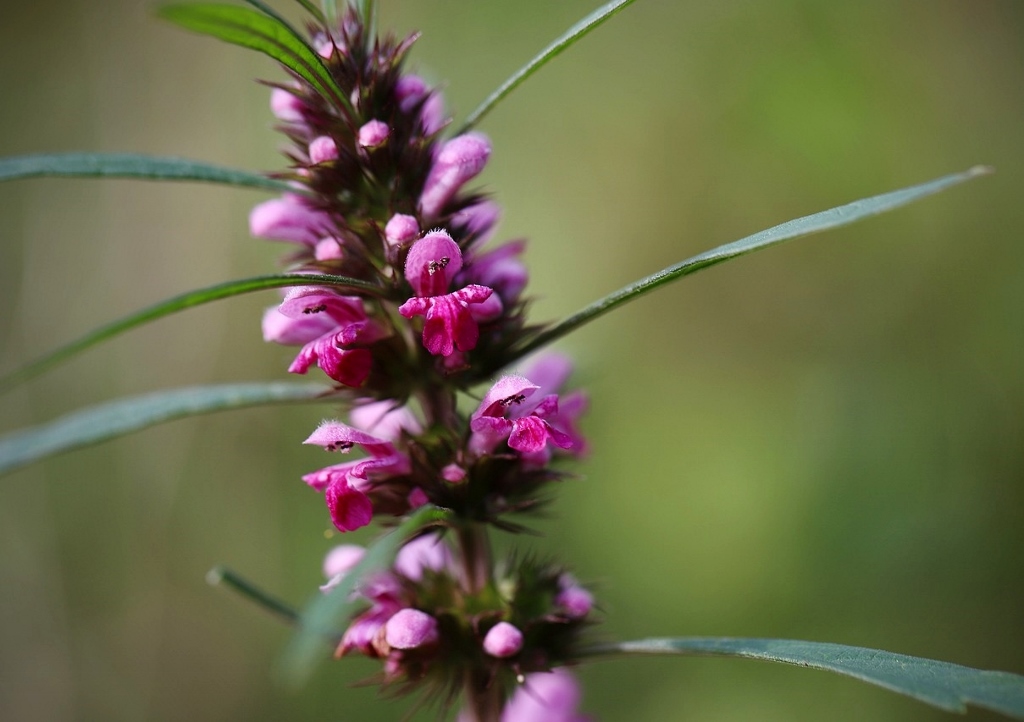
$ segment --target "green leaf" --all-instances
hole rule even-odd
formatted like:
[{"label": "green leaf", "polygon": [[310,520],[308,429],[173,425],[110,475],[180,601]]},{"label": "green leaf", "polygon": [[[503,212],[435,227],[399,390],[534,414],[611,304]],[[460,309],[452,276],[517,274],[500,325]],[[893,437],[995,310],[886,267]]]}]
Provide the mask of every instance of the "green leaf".
[{"label": "green leaf", "polygon": [[986,708],[1024,721],[1024,676],[1004,672],[980,670],[949,663],[877,650],[836,644],[774,639],[696,638],[650,639],[593,646],[583,656],[600,656],[633,654],[737,657],[784,663],[834,672],[885,688],[947,711],[964,713],[968,704]]},{"label": "green leaf", "polygon": [[189,30],[262,52],[283,64],[309,83],[323,96],[329,97],[342,107],[351,109],[349,101],[334,79],[323,60],[291,26],[276,17],[246,8],[217,4],[185,4],[164,6],[157,11],[161,17]]},{"label": "green leaf", "polygon": [[0,159],[0,181],[48,176],[67,177],[97,177],[216,182],[231,185],[281,191],[298,192],[285,181],[269,178],[256,173],[228,168],[175,157],[162,157],[128,153],[97,153],[74,152],[70,153],[27,155]]},{"label": "green leaf", "polygon": [[[506,364],[548,344],[587,323],[622,305],[675,280],[720,263],[791,239],[843,226],[868,217],[886,212],[967,181],[992,172],[992,168],[977,166],[962,173],[948,175],[932,181],[861,200],[783,223],[734,242],[723,245],[680,262],[614,292],[541,332],[512,352],[511,356],[503,360]],[[488,374],[495,369],[487,369]]]},{"label": "green leaf", "polygon": [[310,0],[296,0],[314,19],[322,25],[326,25],[326,18],[322,11]]},{"label": "green leaf", "polygon": [[287,622],[295,624],[299,621],[300,615],[296,609],[259,588],[254,584],[227,568],[220,566],[210,569],[205,578],[211,586],[225,586],[240,594],[264,609]]},{"label": "green leaf", "polygon": [[334,389],[321,384],[273,383],[243,383],[175,389],[122,399],[74,412],[47,424],[11,433],[0,438],[0,475],[51,456],[118,437],[170,420],[218,411],[262,405],[313,401],[329,395]]},{"label": "green leaf", "polygon": [[185,293],[159,303],[100,327],[18,370],[0,378],[0,393],[4,393],[15,386],[56,366],[88,348],[133,328],[177,312],[213,301],[260,290],[293,286],[322,285],[374,294],[379,293],[380,289],[366,282],[346,277],[321,274],[275,274],[233,281]]},{"label": "green leaf", "polygon": [[285,651],[280,670],[285,681],[294,688],[308,680],[317,664],[330,654],[332,644],[336,645],[341,631],[358,607],[367,603],[352,594],[366,574],[390,567],[397,553],[404,543],[429,527],[443,525],[452,514],[447,510],[427,505],[416,510],[395,528],[370,545],[360,563],[343,577],[340,583],[327,594],[318,595],[302,612],[299,627]]},{"label": "green leaf", "polygon": [[597,27],[635,1],[633,0],[615,0],[599,8],[575,24],[511,76],[497,89],[493,92],[475,109],[469,114],[455,135],[464,133],[473,127],[503,99],[544,65]]}]

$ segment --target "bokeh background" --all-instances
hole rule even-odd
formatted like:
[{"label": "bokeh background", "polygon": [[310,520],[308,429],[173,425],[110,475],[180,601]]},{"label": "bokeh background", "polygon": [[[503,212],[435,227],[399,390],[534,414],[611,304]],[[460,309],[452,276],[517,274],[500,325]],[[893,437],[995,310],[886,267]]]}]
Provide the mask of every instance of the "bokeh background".
[{"label": "bokeh background", "polygon": [[[591,454],[562,494],[534,547],[556,549],[600,592],[609,638],[673,635],[773,636],[842,642],[1024,673],[1024,7],[1013,0],[805,0],[693,2],[639,1],[532,79],[482,123],[496,150],[482,180],[505,206],[501,237],[528,236],[535,320],[557,318],[626,283],[694,253],[794,217],[987,162],[999,173],[887,216],[710,269],[600,320],[559,344],[580,362],[576,380],[591,391]],[[204,584],[206,569],[223,562],[296,604],[315,591],[329,523],[320,499],[297,478],[325,460],[299,443],[329,407],[290,407],[230,413],[175,423],[20,471],[0,482],[0,718],[11,720],[395,720],[409,707],[349,686],[375,668],[359,660],[325,664],[308,687],[293,692],[275,684],[274,667],[290,631],[243,600]],[[0,44],[0,154],[89,149],[182,155],[251,169],[282,167],[265,90],[251,79],[284,77],[267,58],[164,26],[146,1],[3,3]],[[9,370],[95,326],[183,290],[273,270],[282,247],[247,237],[247,211],[265,194],[210,186],[117,181],[33,180],[0,186],[0,370]],[[940,720],[946,716],[887,692],[823,673],[735,660],[631,659],[584,667],[585,710],[603,720]],[[221,301],[133,331],[0,399],[0,429],[14,429],[110,398],[180,385],[283,378],[290,351],[261,343],[258,320],[268,294]],[[514,69],[597,4],[593,1],[381,0],[383,25],[404,32],[423,30],[411,66],[446,87],[449,107],[459,119]]]}]

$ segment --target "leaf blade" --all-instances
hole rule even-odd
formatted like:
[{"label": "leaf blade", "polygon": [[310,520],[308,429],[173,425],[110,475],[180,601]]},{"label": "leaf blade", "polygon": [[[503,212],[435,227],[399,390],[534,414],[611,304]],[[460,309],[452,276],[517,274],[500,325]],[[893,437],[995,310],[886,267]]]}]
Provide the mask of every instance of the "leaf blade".
[{"label": "leaf blade", "polygon": [[426,504],[415,511],[397,526],[368,547],[360,563],[343,577],[340,583],[328,593],[317,596],[302,611],[297,629],[286,649],[279,665],[279,673],[288,685],[295,687],[307,681],[318,663],[328,655],[329,645],[324,641],[330,638],[336,643],[341,624],[366,600],[353,599],[353,593],[367,574],[389,567],[402,544],[428,527],[444,524],[452,514],[447,510]]},{"label": "leaf blade", "polygon": [[342,107],[351,110],[350,103],[322,59],[292,27],[277,17],[246,8],[213,3],[166,5],[158,9],[158,14],[163,18],[188,30],[220,39],[226,42],[262,52],[287,67],[311,85],[321,94],[332,99]]},{"label": "leaf blade", "polygon": [[275,274],[227,282],[185,293],[150,306],[130,315],[100,327],[15,371],[0,378],[0,395],[19,384],[37,376],[91,347],[133,328],[177,312],[217,300],[260,290],[293,286],[314,285],[323,285],[356,290],[374,295],[381,290],[366,282],[346,277],[321,274]]},{"label": "leaf blade", "polygon": [[799,237],[843,226],[868,217],[889,211],[962,183],[991,173],[993,169],[983,166],[976,166],[964,172],[947,175],[934,180],[857,201],[789,221],[694,256],[639,280],[610,294],[540,332],[513,352],[506,363],[510,363],[546,345],[614,309],[670,282],[725,261]]},{"label": "leaf blade", "polygon": [[0,181],[4,181],[39,177],[97,177],[210,182],[277,191],[297,192],[286,182],[255,173],[181,158],[130,153],[105,153],[71,152],[67,153],[23,155],[0,159]]},{"label": "leaf blade", "polygon": [[597,9],[572,26],[505,81],[469,114],[455,135],[463,134],[473,127],[503,99],[548,62],[636,0],[614,0]]},{"label": "leaf blade", "polygon": [[196,415],[260,405],[313,401],[330,393],[333,389],[322,384],[273,382],[269,383],[242,383],[180,388],[121,399],[70,413],[47,424],[13,432],[0,437],[0,476],[54,455],[102,442],[168,421]]},{"label": "leaf blade", "polygon": [[602,656],[631,654],[735,657],[777,662],[833,672],[879,686],[947,711],[964,713],[968,704],[986,708],[1024,721],[1024,676],[1010,673],[975,669],[951,663],[872,649],[837,644],[775,639],[691,637],[649,639],[595,646],[583,656]]}]

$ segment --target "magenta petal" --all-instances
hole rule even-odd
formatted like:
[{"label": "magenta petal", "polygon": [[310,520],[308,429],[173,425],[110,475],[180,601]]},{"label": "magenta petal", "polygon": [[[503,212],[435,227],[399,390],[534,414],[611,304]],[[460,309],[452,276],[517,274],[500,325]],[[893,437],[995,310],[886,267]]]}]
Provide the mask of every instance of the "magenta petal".
[{"label": "magenta petal", "polygon": [[319,365],[326,375],[344,385],[355,388],[361,386],[369,376],[372,366],[372,353],[366,349],[340,349],[331,344],[319,358]]},{"label": "magenta petal", "polygon": [[510,448],[526,453],[538,452],[544,449],[549,435],[547,424],[539,418],[532,415],[513,421],[513,428],[508,443]]},{"label": "magenta petal", "polygon": [[447,293],[451,280],[462,267],[462,253],[459,247],[447,233],[439,230],[429,233],[412,245],[408,254],[405,267],[405,275],[417,296],[439,296]]},{"label": "magenta petal", "polygon": [[372,504],[369,498],[362,492],[352,488],[347,482],[339,480],[329,486],[325,492],[325,499],[334,525],[342,532],[354,530],[370,524],[372,518]]}]

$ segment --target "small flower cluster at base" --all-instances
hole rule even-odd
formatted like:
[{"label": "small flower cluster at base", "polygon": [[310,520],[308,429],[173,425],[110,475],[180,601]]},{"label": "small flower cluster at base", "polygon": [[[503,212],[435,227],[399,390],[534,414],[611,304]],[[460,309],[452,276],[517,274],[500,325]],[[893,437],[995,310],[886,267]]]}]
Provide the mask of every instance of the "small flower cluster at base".
[{"label": "small flower cluster at base", "polygon": [[[544,671],[572,659],[583,632],[591,623],[589,606],[582,615],[579,608],[569,609],[561,602],[569,575],[555,565],[533,561],[509,560],[482,590],[468,591],[450,547],[436,534],[426,534],[404,545],[390,570],[374,573],[359,583],[356,593],[368,606],[350,622],[336,651],[337,657],[356,653],[383,660],[385,681],[398,684],[427,679],[440,688],[460,684],[466,670],[487,670],[494,684],[506,684],[524,674]],[[323,569],[329,580],[321,589],[329,593],[362,558],[361,547],[342,545],[329,552]],[[586,592],[572,580],[571,587]]]}]

